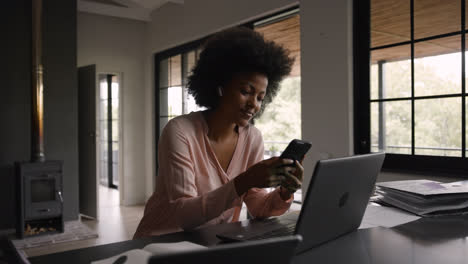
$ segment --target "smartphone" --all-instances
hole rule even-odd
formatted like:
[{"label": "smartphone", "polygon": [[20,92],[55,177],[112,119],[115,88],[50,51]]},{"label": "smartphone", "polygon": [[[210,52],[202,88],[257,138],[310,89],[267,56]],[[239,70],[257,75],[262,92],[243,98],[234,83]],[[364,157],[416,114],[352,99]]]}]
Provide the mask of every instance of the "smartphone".
[{"label": "smartphone", "polygon": [[288,144],[288,145],[281,155],[280,158],[285,159],[289,159],[301,161],[304,157],[305,155],[311,147],[311,143],[308,142],[303,140],[295,139]]}]

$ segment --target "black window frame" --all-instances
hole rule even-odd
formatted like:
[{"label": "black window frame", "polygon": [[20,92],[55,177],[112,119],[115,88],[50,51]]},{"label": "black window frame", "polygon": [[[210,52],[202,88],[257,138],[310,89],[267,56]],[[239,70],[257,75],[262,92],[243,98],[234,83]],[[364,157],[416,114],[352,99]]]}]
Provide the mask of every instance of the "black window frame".
[{"label": "black window frame", "polygon": [[[107,184],[101,181],[101,177],[99,177],[99,183],[109,188],[118,189],[120,184],[120,178],[118,178],[119,170],[117,169],[117,173],[118,184],[114,184],[115,172],[113,168],[114,165],[116,165],[118,169],[119,161],[113,161],[113,144],[115,143],[119,144],[120,139],[120,135],[117,141],[113,140],[113,126],[114,122],[121,122],[120,114],[117,119],[113,118],[112,114],[113,114],[112,108],[113,106],[112,102],[114,98],[112,96],[112,77],[120,77],[116,74],[102,73],[97,76],[105,76],[107,85],[107,98],[103,99],[99,96],[98,100],[100,105],[102,106],[102,101],[107,101],[107,115],[104,119],[99,112],[98,122],[101,127],[101,122],[105,122],[107,130],[107,140],[102,140],[102,138],[99,138],[99,144],[107,143],[107,160],[102,159],[101,153],[99,153],[99,158],[100,166],[107,166]],[[102,171],[98,172],[102,174]],[[99,130],[102,128],[100,127]]]},{"label": "black window frame", "polygon": [[[370,43],[371,15],[371,0],[353,1],[353,74],[354,100],[354,148],[355,154],[365,154],[371,152],[371,112],[370,108],[371,102],[375,102],[392,101],[392,99],[377,99],[371,100],[370,95],[370,54],[371,50],[386,48],[398,45],[411,44],[412,82],[411,86],[412,92],[411,96],[412,108],[412,155],[387,153],[382,170],[389,171],[394,171],[442,173],[457,176],[468,177],[468,161],[466,155],[466,117],[465,58],[465,35],[466,31],[465,22],[465,0],[461,0],[461,30],[457,32],[452,32],[448,33],[416,40],[414,38],[414,0],[410,0],[411,34],[411,40],[404,42],[378,47],[371,48]],[[447,36],[460,35],[461,37],[462,77],[462,89],[461,94],[455,95],[462,100],[462,117],[461,115],[462,129],[461,133],[462,139],[462,157],[439,156],[414,155],[415,142],[414,135],[414,101],[419,99],[440,98],[448,97],[447,95],[435,96],[427,96],[415,98],[414,93],[414,44],[420,42],[438,38],[449,37]]]},{"label": "black window frame", "polygon": [[160,98],[159,93],[161,89],[159,85],[160,80],[159,76],[160,68],[160,62],[171,57],[188,52],[198,49],[208,38],[210,36],[195,40],[185,44],[180,45],[176,47],[165,50],[154,54],[154,60],[153,58],[154,66],[154,78],[155,100],[155,148],[156,152],[155,153],[156,175],[157,175],[158,166],[158,152],[160,131],[160,116],[161,118],[160,109]]}]

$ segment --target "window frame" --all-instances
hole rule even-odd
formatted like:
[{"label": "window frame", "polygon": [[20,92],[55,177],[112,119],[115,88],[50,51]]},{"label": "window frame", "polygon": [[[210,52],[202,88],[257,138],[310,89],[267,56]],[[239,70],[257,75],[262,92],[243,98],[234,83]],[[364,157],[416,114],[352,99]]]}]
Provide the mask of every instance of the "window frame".
[{"label": "window frame", "polygon": [[203,37],[205,38],[198,39],[185,44],[180,45],[176,47],[165,50],[161,52],[155,53],[153,57],[154,67],[154,78],[155,100],[155,151],[156,149],[155,156],[156,172],[158,168],[158,153],[160,130],[160,120],[161,116],[160,111],[160,98],[159,93],[161,89],[159,85],[160,79],[159,75],[160,67],[160,62],[171,57],[191,51],[198,49],[202,44],[209,37]]},{"label": "window frame", "polygon": [[[370,99],[370,54],[372,50],[387,48],[400,45],[411,45],[411,96],[409,99],[411,102],[411,114],[412,120],[411,143],[412,155],[387,153],[383,166],[383,170],[388,171],[427,172],[446,173],[467,176],[468,168],[466,153],[466,107],[465,60],[465,36],[466,32],[465,21],[465,0],[460,0],[461,4],[461,31],[447,33],[415,40],[414,35],[414,0],[410,0],[410,15],[411,37],[410,41],[401,42],[383,46],[371,48],[370,43],[371,38],[370,34],[371,24],[371,0],[366,0],[362,1],[353,1],[353,52],[354,56],[353,60],[354,112],[354,148],[355,154],[365,154],[371,152],[371,103],[393,101],[402,99]],[[414,114],[415,116],[414,103],[416,100],[437,98],[446,98],[453,95],[419,96],[415,96],[414,89],[414,44],[433,39],[438,39],[459,34],[461,38],[461,54],[462,59],[461,63],[462,77],[461,84],[462,88],[461,93],[457,93],[455,98],[462,100],[461,123],[462,123],[461,134],[462,139],[461,144],[461,149],[462,153],[461,157],[439,156],[419,155],[415,155],[415,123]]]}]

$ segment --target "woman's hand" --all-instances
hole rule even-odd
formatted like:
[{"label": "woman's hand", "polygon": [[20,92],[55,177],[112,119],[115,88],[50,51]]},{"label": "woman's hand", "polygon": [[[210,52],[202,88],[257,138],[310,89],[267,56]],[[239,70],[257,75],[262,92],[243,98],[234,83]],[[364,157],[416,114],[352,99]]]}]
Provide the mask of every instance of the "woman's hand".
[{"label": "woman's hand", "polygon": [[297,191],[301,186],[302,185],[304,169],[302,165],[302,160],[301,162],[297,161],[295,161],[295,165],[294,178],[286,178],[281,184],[281,188],[280,193],[281,197],[285,200],[289,199],[293,193]]},{"label": "woman's hand", "polygon": [[[274,157],[267,160],[262,161],[250,167],[247,171],[235,178],[235,184],[238,195],[241,195],[250,189],[255,187],[258,188],[275,187],[286,182],[288,187],[287,191],[300,188],[302,179],[302,173],[303,171],[302,166],[298,167],[291,166],[294,162],[293,160],[285,159],[281,159],[278,157]],[[299,172],[300,178],[296,176]]]}]

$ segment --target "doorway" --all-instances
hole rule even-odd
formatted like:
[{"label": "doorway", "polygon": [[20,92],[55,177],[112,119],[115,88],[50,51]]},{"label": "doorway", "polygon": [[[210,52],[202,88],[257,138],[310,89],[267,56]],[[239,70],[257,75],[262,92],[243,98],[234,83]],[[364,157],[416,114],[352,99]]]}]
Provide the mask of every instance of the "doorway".
[{"label": "doorway", "polygon": [[119,185],[120,159],[121,153],[120,148],[121,144],[120,135],[120,100],[121,76],[118,74],[112,73],[100,73],[98,76],[99,87],[98,114],[97,118],[98,122],[99,135],[98,140],[98,167],[99,183],[104,186],[111,188],[118,189]]}]

